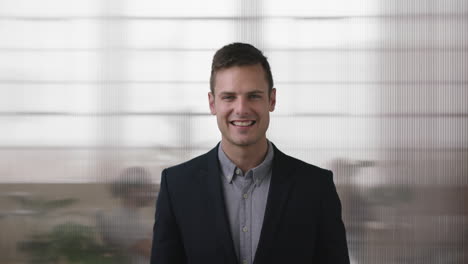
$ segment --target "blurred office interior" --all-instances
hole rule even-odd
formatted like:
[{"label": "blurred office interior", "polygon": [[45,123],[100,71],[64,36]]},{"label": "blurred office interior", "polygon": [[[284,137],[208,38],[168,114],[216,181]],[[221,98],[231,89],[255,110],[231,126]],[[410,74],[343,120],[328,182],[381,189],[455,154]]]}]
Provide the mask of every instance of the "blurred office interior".
[{"label": "blurred office interior", "polygon": [[0,262],[5,264],[34,263],[116,263],[123,260],[134,263],[126,249],[106,238],[109,232],[133,232],[119,226],[109,229],[98,224],[101,216],[110,216],[126,202],[112,194],[112,187],[127,168],[143,168],[154,188],[142,190],[141,195],[153,200],[138,207],[138,219],[126,221],[140,227],[133,229],[151,236],[155,199],[162,169],[189,159],[210,150],[220,139],[215,118],[209,114],[207,98],[211,59],[217,49],[230,42],[249,42],[262,49],[270,61],[277,92],[277,109],[272,113],[268,138],[285,152],[313,164],[332,170],[342,204],[352,264],[423,263],[427,264],[468,263],[468,2],[464,0],[370,0],[286,1],[216,0],[196,1],[170,0],[79,0],[0,0]]}]

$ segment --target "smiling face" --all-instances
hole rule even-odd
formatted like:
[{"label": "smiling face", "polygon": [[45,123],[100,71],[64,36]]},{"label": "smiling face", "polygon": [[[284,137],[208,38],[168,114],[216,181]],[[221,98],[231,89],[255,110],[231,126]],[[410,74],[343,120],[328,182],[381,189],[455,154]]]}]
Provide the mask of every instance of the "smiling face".
[{"label": "smiling face", "polygon": [[222,145],[228,147],[251,147],[263,143],[266,139],[266,131],[269,125],[269,112],[273,112],[276,101],[276,90],[272,89],[269,95],[268,91],[269,89],[265,76],[265,72],[260,64],[244,66],[235,66],[220,70],[216,73],[214,89],[214,93],[208,93],[211,113],[217,117],[217,123],[222,135]]}]

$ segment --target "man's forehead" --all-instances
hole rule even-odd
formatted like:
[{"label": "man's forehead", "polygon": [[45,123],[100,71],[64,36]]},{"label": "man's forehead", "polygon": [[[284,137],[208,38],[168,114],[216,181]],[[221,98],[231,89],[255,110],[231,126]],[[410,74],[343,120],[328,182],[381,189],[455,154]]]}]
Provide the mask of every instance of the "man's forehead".
[{"label": "man's forehead", "polygon": [[264,76],[265,72],[261,64],[257,63],[258,64],[244,65],[236,65],[224,68],[218,69],[216,75],[218,75],[227,73],[236,74],[245,74],[247,73],[253,75]]},{"label": "man's forehead", "polygon": [[237,93],[268,92],[268,83],[265,77],[265,72],[260,64],[254,64],[256,65],[235,66],[223,69],[218,71],[215,77],[214,86],[216,93],[230,92],[231,93]]},{"label": "man's forehead", "polygon": [[226,90],[219,89],[221,90],[217,92],[220,94],[245,94],[264,93],[267,91],[260,89],[244,90],[240,91],[236,89],[224,89]]}]

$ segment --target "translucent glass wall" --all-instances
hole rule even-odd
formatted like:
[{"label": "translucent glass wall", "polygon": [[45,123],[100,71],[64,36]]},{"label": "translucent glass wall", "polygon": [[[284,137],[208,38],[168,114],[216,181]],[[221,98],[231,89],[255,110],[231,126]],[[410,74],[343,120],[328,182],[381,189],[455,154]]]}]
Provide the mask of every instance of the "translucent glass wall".
[{"label": "translucent glass wall", "polygon": [[[428,0],[408,1],[337,0],[329,1],[148,1],[0,0],[0,261],[7,264],[59,260],[71,263],[74,257],[90,262],[111,263],[144,261],[154,213],[154,201],[163,168],[185,161],[214,147],[220,138],[214,117],[209,115],[207,97],[211,58],[216,50],[226,44],[237,41],[249,42],[261,48],[269,58],[277,90],[277,107],[271,118],[269,137],[282,151],[313,164],[332,169],[342,202],[352,263],[467,263],[468,139],[467,34],[468,4],[461,0],[437,1]],[[73,242],[88,245],[81,251],[74,251]],[[127,197],[139,198],[130,206]],[[133,244],[120,238],[130,237]]]}]

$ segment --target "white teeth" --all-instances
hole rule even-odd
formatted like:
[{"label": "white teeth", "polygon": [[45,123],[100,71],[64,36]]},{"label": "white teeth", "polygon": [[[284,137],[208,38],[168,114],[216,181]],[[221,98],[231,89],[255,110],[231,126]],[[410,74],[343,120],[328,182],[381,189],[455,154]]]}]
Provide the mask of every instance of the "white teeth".
[{"label": "white teeth", "polygon": [[236,126],[242,126],[244,127],[252,125],[255,122],[253,121],[233,121],[232,123]]}]

